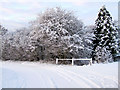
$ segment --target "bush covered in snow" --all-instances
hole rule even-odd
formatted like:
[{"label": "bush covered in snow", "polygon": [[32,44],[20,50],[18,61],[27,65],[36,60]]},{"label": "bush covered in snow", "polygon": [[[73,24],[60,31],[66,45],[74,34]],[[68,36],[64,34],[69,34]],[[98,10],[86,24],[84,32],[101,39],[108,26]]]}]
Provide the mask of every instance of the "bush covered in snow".
[{"label": "bush covered in snow", "polygon": [[28,29],[24,28],[19,30],[18,30],[15,32],[10,32],[5,35],[2,40],[3,42],[2,58],[4,60],[27,60],[30,55],[29,48],[29,43],[30,41],[28,36],[29,36],[30,31]]},{"label": "bush covered in snow", "polygon": [[1,25],[0,26],[0,59],[2,59],[2,53],[4,44],[2,38],[3,40],[3,38],[7,32],[8,30],[4,27]]}]

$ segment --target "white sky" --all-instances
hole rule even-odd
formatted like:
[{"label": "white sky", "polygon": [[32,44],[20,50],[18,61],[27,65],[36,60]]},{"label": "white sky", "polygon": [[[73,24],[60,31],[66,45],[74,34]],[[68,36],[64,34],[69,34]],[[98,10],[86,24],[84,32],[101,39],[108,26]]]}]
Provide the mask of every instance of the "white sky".
[{"label": "white sky", "polygon": [[35,19],[37,15],[38,14],[43,11],[47,8],[50,8],[58,6],[64,9],[70,10],[74,12],[74,16],[75,15],[83,21],[85,25],[89,25],[94,24],[94,22],[97,16],[97,14],[100,8],[104,5],[105,5],[107,9],[110,13],[113,18],[113,20],[117,20],[118,18],[118,0],[114,0],[114,3],[113,0],[0,0],[0,24],[1,24],[5,27],[10,31],[15,31],[17,29],[28,26],[30,21]]}]

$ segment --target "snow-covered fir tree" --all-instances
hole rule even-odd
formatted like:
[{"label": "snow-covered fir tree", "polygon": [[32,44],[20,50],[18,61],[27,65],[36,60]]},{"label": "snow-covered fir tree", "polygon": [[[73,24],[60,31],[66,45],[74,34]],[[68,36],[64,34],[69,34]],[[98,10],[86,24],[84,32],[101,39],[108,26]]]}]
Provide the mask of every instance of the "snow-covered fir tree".
[{"label": "snow-covered fir tree", "polygon": [[[98,17],[95,22],[96,28],[95,26],[94,32],[95,36],[93,42],[94,46],[93,51],[93,58],[94,60],[99,60],[96,58],[97,57],[102,58],[100,59],[99,59],[100,61],[103,57],[102,56],[103,54],[100,55],[98,52],[98,51],[102,51],[100,52],[105,54],[105,52],[108,52],[109,55],[111,53],[112,55],[113,61],[115,56],[118,52],[118,41],[117,37],[118,33],[117,29],[113,23],[112,18],[110,15],[110,14],[105,7],[104,5],[100,10],[98,14]],[[108,61],[110,59],[111,62],[111,57],[108,57]],[[98,49],[102,49],[103,50],[98,50]],[[106,56],[108,55],[103,55]]]}]

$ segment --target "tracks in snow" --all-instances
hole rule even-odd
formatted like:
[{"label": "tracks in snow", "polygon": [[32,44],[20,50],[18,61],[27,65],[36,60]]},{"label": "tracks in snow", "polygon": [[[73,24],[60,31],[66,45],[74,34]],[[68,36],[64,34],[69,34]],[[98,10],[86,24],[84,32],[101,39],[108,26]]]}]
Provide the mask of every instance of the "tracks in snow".
[{"label": "tracks in snow", "polygon": [[91,80],[87,79],[85,76],[81,75],[78,74],[72,71],[68,70],[64,70],[59,68],[59,70],[56,69],[56,70],[52,68],[51,67],[51,71],[57,72],[58,73],[58,77],[61,76],[62,76],[62,78],[66,79],[68,81],[74,82],[72,83],[76,85],[76,87],[89,88],[93,87],[100,88],[100,86],[96,84],[96,83]]},{"label": "tracks in snow", "polygon": [[[117,79],[112,76],[107,77],[107,75],[100,75],[98,71],[95,72],[88,68],[88,69],[83,67],[81,68],[77,67],[65,66],[66,67],[62,66],[63,67],[55,65],[51,66],[44,65],[42,66],[35,65],[23,65],[19,64],[15,66],[7,65],[9,66],[3,66],[10,72],[4,76],[6,78],[8,74],[14,72],[16,77],[17,77],[15,81],[14,80],[14,78],[9,77],[9,79],[5,82],[8,83],[10,78],[10,82],[11,81],[16,83],[13,83],[13,88],[105,88],[110,86],[111,83],[111,87],[115,87],[117,84]],[[10,88],[10,86],[6,84],[5,87],[6,88]],[[13,76],[15,75],[13,74],[12,74]],[[18,85],[16,84],[19,83]]]}]

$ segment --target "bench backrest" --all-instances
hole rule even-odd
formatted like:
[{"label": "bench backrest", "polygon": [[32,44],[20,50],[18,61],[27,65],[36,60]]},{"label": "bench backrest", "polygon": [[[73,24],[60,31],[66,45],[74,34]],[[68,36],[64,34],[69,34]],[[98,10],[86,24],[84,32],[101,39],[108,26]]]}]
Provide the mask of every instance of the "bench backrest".
[{"label": "bench backrest", "polygon": [[81,60],[90,61],[90,65],[92,65],[92,58],[84,58],[74,59],[76,58],[70,59],[60,59],[56,58],[56,64],[58,64],[58,61],[61,60],[72,60],[72,65],[74,65],[74,61],[79,60]]}]

